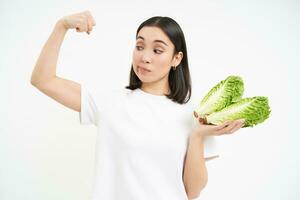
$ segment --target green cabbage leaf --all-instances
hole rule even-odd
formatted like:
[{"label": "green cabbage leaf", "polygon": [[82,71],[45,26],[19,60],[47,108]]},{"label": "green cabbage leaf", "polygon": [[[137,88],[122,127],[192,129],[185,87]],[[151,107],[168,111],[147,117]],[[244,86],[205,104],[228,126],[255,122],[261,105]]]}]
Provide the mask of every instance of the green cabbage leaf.
[{"label": "green cabbage leaf", "polygon": [[237,102],[232,104],[221,110],[217,112],[212,113],[208,115],[203,118],[205,123],[208,124],[213,124],[218,125],[223,123],[226,121],[230,121],[240,119],[245,119],[245,125],[242,127],[252,127],[257,124],[261,123],[267,119],[268,118],[271,111],[269,106],[268,99],[267,97],[260,96],[256,96],[254,97],[244,98]]},{"label": "green cabbage leaf", "polygon": [[200,103],[195,110],[195,111],[199,117],[204,117],[214,112],[220,111],[221,110],[227,106],[231,104],[240,100],[243,94],[244,90],[244,86],[242,78],[238,76],[229,76],[224,80],[223,80],[213,87],[201,101]]}]

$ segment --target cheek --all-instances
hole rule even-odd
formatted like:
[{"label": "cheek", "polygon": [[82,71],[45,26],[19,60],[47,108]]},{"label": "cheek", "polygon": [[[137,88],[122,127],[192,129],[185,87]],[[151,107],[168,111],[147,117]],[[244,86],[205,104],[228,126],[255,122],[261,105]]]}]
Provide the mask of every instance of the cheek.
[{"label": "cheek", "polygon": [[133,52],[132,55],[132,62],[133,66],[137,66],[136,65],[138,62],[139,58],[137,53],[135,52]]},{"label": "cheek", "polygon": [[161,56],[156,59],[156,62],[157,66],[161,66],[159,67],[164,70],[164,71],[169,69],[171,64],[170,62],[170,58],[167,54],[166,56]]},{"label": "cheek", "polygon": [[142,58],[142,54],[139,52],[135,50],[134,52],[133,50],[132,58],[135,63],[139,63],[140,62]]}]

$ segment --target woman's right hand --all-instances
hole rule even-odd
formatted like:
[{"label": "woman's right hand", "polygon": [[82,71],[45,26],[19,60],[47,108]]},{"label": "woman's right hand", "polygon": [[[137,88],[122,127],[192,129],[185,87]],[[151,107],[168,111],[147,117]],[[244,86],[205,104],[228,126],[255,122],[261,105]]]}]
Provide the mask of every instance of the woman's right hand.
[{"label": "woman's right hand", "polygon": [[90,12],[91,11],[85,11],[83,12],[77,13],[63,17],[60,20],[66,29],[71,29],[76,28],[76,31],[79,32],[87,32],[87,34],[91,34],[90,33],[95,25],[96,25],[96,23],[93,17]]},{"label": "woman's right hand", "polygon": [[243,127],[245,123],[245,120],[243,119],[235,120],[231,121],[227,121],[219,125],[212,125],[204,124],[204,121],[194,113],[194,115],[196,118],[196,124],[193,129],[193,133],[194,135],[205,136],[218,136],[226,134],[231,134],[235,132],[239,129]]}]

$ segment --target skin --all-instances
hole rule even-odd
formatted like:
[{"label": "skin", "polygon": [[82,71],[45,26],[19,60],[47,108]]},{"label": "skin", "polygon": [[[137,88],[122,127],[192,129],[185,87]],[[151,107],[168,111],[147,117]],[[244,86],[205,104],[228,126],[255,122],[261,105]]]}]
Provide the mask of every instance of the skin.
[{"label": "skin", "polygon": [[[133,52],[133,57],[132,61],[133,69],[136,74],[142,82],[141,90],[154,95],[161,95],[168,94],[169,92],[168,76],[172,66],[176,66],[179,65],[184,55],[181,51],[173,56],[174,46],[173,44],[169,39],[167,35],[158,27],[143,27],[137,35],[136,46]],[[212,159],[217,157],[212,157],[204,158],[204,149],[203,138],[206,136],[217,136],[234,133],[244,125],[244,120],[229,121],[219,125],[207,125],[202,122],[199,117],[195,115],[195,117],[199,122],[192,130],[184,163],[183,180],[188,198],[189,199],[193,199],[199,196],[200,193],[206,185],[208,180],[207,167],[206,169],[205,161]],[[149,72],[142,71],[139,66],[152,70]],[[154,40],[160,40],[164,42],[157,42]]]},{"label": "skin", "polygon": [[[80,84],[70,80],[56,76],[56,66],[60,48],[66,33],[69,29],[76,29],[77,32],[85,32],[89,35],[96,24],[94,19],[89,11],[85,11],[62,17],[56,24],[53,31],[44,46],[37,61],[31,76],[31,84],[47,95],[63,105],[79,112],[81,111],[81,101],[80,97],[81,89]],[[184,56],[182,52],[173,55],[174,45],[164,33],[162,30],[156,27],[143,27],[138,34],[138,38],[136,41],[136,47],[133,52],[133,59],[132,63],[134,71],[142,82],[141,90],[156,95],[163,95],[169,93],[168,76],[172,66],[178,66]],[[204,158],[203,143],[202,141],[204,136],[219,136],[225,134],[231,134],[235,132],[243,126],[243,121],[238,120],[231,122],[227,122],[221,125],[216,126],[212,125],[205,125],[199,119],[199,123],[193,129],[189,139],[189,143],[184,166],[183,180],[189,199],[196,198],[207,183],[207,173],[205,161],[212,158]],[[151,70],[151,72],[145,73],[138,68],[139,65]],[[166,45],[154,41],[159,40],[163,41]]]},{"label": "skin", "polygon": [[[172,66],[178,66],[184,56],[182,52],[179,52],[173,55],[174,49],[174,45],[167,36],[160,28],[151,26],[145,26],[138,33],[134,50],[133,49],[132,60],[133,70],[142,82],[141,89],[146,92],[155,95],[162,95],[169,94],[170,90],[169,89],[168,77]],[[213,125],[204,125],[196,115],[199,120],[199,125],[195,127],[193,131],[193,135],[203,136],[207,136],[228,134],[232,133],[236,131],[244,125],[243,120],[237,120],[230,122],[226,122],[222,124],[217,126]],[[150,72],[144,72],[138,67],[140,66],[146,68],[150,70]],[[159,40],[163,42],[155,41]]]},{"label": "skin", "polygon": [[[136,42],[136,46],[134,49],[132,59],[133,70],[142,82],[141,89],[146,92],[152,94],[156,95],[160,95],[169,94],[169,89],[168,78],[171,67],[179,65],[183,57],[183,53],[179,52],[173,56],[174,47],[173,43],[169,39],[167,35],[158,27],[148,27],[146,26],[141,29],[138,34]],[[141,66],[151,70],[151,72],[143,73],[138,66]],[[160,40],[164,42],[155,42],[155,40]]]},{"label": "skin", "polygon": [[42,50],[37,60],[31,76],[31,84],[46,95],[50,97],[65,106],[75,111],[80,112],[81,110],[81,85],[74,81],[70,80],[57,76],[56,71],[56,67],[59,54],[62,43],[66,34],[68,30],[72,29],[76,29],[77,32],[82,32],[90,34],[92,30],[96,23],[93,17],[89,11],[85,11],[83,12],[77,13],[70,15],[64,17],[58,20],[51,34],[48,39],[44,45]]},{"label": "skin", "polygon": [[218,136],[226,134],[232,134],[238,130],[244,125],[244,119],[226,122],[220,125],[209,125],[203,124],[199,117],[197,118],[199,122],[194,128],[189,138],[188,149],[185,157],[183,175],[183,180],[188,198],[189,199],[194,199],[198,197],[207,184],[208,180],[208,174],[205,162],[215,158],[219,156],[212,157],[208,157],[204,158],[204,145],[203,141],[205,136]]}]

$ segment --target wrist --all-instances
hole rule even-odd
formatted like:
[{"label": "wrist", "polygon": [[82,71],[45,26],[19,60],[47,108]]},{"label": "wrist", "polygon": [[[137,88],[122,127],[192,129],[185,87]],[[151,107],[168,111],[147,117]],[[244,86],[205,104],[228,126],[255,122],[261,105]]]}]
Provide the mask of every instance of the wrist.
[{"label": "wrist", "polygon": [[196,131],[192,131],[191,135],[190,136],[191,139],[194,139],[203,140],[204,135],[200,132]]},{"label": "wrist", "polygon": [[68,29],[63,19],[61,19],[57,21],[55,27],[61,30],[65,31],[69,30]]}]

